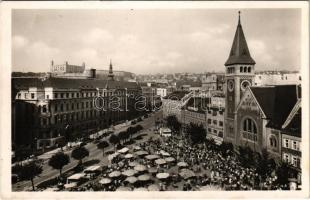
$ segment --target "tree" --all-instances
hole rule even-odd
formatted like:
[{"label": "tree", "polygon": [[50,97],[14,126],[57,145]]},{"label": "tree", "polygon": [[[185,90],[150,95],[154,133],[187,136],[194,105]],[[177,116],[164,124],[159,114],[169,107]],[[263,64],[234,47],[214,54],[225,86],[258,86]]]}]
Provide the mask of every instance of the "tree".
[{"label": "tree", "polygon": [[109,139],[109,142],[114,145],[114,150],[116,147],[116,143],[117,145],[120,141],[119,137],[117,135],[113,134],[112,134]]},{"label": "tree", "polygon": [[30,180],[32,185],[33,191],[35,191],[35,188],[33,180],[34,178],[42,173],[42,165],[36,160],[34,160],[22,166],[21,165],[20,172],[20,177],[21,179]]},{"label": "tree", "polygon": [[254,153],[251,148],[247,146],[245,147],[239,146],[239,159],[241,163],[242,166],[245,167],[249,167],[253,166],[254,162]]},{"label": "tree", "polygon": [[138,132],[142,130],[143,130],[143,126],[139,124],[139,125],[136,126],[135,129],[136,127],[136,132]]},{"label": "tree", "polygon": [[82,159],[89,156],[89,152],[86,148],[82,146],[83,147],[78,147],[73,150],[71,154],[71,155],[74,159],[79,160],[79,164],[82,165]]},{"label": "tree", "polygon": [[127,136],[127,132],[125,131],[121,131],[118,135],[118,136],[120,140],[120,141],[124,142],[126,140]]},{"label": "tree", "polygon": [[289,164],[285,162],[281,162],[279,166],[276,171],[277,179],[277,183],[281,185],[284,189],[288,189],[289,182],[289,178],[291,178],[297,175],[297,171],[292,168]]},{"label": "tree", "polygon": [[55,169],[59,170],[60,174],[61,177],[62,173],[62,168],[70,162],[70,159],[68,155],[62,152],[58,152],[60,153],[57,153],[51,157],[48,163],[48,165]]},{"label": "tree", "polygon": [[220,149],[221,151],[223,156],[226,157],[232,153],[233,149],[233,144],[228,142],[222,142],[221,146],[220,144]]},{"label": "tree", "polygon": [[131,140],[134,133],[134,128],[132,127],[128,127],[126,131],[130,138]]},{"label": "tree", "polygon": [[97,148],[102,150],[103,152],[103,156],[104,154],[104,149],[108,147],[109,145],[110,144],[106,141],[103,141],[97,144]]},{"label": "tree", "polygon": [[257,156],[258,158],[256,166],[256,172],[264,179],[271,174],[274,168],[275,168],[275,164],[274,160],[269,157],[269,153],[268,153],[267,149],[263,149],[261,155]]},{"label": "tree", "polygon": [[206,131],[202,124],[198,125],[193,123],[190,123],[187,127],[187,132],[188,136],[193,144],[196,144],[204,142],[206,138]]},{"label": "tree", "polygon": [[169,127],[173,132],[178,133],[179,133],[180,130],[182,125],[181,124],[178,120],[176,116],[175,115],[171,115],[166,118],[167,123],[167,127]]}]

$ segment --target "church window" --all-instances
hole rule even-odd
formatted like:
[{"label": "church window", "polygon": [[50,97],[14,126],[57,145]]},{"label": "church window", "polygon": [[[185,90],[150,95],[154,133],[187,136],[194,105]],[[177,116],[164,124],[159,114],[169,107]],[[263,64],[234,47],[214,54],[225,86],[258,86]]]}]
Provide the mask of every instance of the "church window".
[{"label": "church window", "polygon": [[240,72],[243,73],[243,66],[240,67]]},{"label": "church window", "polygon": [[273,147],[275,147],[276,149],[277,145],[277,141],[275,137],[273,136],[271,136],[269,140],[270,140],[269,143],[270,141],[270,146]]},{"label": "church window", "polygon": [[257,141],[257,128],[255,123],[254,120],[250,119],[251,118],[247,118],[245,119],[244,119],[242,123],[243,124],[242,128],[243,126],[243,137],[246,139],[254,141]]},{"label": "church window", "polygon": [[248,67],[248,73],[251,73],[251,67]]}]

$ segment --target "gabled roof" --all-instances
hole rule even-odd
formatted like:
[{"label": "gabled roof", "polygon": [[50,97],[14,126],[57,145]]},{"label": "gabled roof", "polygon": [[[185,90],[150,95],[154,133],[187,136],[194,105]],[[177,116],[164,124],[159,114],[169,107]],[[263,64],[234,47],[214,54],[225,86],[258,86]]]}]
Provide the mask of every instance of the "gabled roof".
[{"label": "gabled roof", "polygon": [[269,121],[267,124],[267,127],[281,129],[282,126],[295,105],[298,99],[298,94],[301,86],[291,85],[277,85],[279,86],[257,87],[252,87],[250,88],[258,103],[262,109],[266,116]]},{"label": "gabled roof", "polygon": [[229,56],[228,60],[225,62],[225,66],[227,66],[237,64],[255,64],[255,62],[251,56],[249,51],[248,47],[243,31],[240,21],[240,17],[239,15],[239,20],[237,28],[235,34],[233,42]]},{"label": "gabled roof", "polygon": [[289,135],[297,137],[301,137],[301,116],[302,110],[300,107],[297,112],[296,112],[294,116],[290,121],[288,125],[289,126],[286,126],[283,130],[286,135]]},{"label": "gabled roof", "polygon": [[176,100],[180,100],[186,95],[190,92],[187,91],[175,91],[170,94],[162,98],[167,99]]}]

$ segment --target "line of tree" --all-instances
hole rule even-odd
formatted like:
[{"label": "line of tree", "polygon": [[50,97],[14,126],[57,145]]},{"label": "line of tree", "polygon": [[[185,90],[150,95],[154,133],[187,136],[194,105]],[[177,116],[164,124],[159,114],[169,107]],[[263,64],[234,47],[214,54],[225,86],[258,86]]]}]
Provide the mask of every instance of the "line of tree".
[{"label": "line of tree", "polygon": [[128,127],[126,131],[123,131],[118,134],[119,135],[113,134],[109,137],[109,142],[114,145],[114,149],[116,149],[116,145],[123,143],[129,140],[132,140],[132,136],[142,130],[143,130],[143,126],[139,125],[134,126]]}]

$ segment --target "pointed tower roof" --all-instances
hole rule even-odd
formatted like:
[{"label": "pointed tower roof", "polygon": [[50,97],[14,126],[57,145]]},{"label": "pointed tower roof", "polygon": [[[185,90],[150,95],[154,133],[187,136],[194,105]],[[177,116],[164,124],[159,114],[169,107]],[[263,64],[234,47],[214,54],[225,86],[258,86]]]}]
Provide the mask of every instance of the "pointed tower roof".
[{"label": "pointed tower roof", "polygon": [[255,64],[255,62],[251,56],[249,51],[245,37],[243,31],[240,20],[240,10],[239,13],[239,18],[238,23],[233,42],[229,57],[225,64],[225,66],[227,66],[235,64]]},{"label": "pointed tower roof", "polygon": [[108,76],[108,80],[114,80],[114,76],[113,71],[112,61],[110,59],[109,71]]}]

